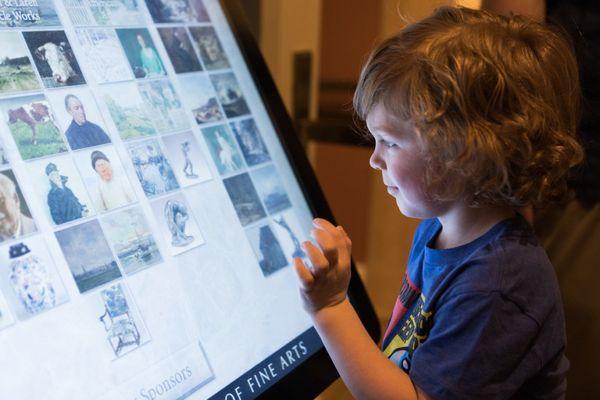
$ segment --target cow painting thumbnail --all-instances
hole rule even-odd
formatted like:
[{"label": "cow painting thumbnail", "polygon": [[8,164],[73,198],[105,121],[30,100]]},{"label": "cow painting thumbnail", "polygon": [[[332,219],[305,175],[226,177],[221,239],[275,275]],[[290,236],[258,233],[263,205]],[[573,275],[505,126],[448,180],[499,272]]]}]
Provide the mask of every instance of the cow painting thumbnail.
[{"label": "cow painting thumbnail", "polygon": [[23,34],[41,78],[44,86],[48,88],[77,85],[86,83],[72,49],[64,31],[36,31],[32,32],[23,32]]},{"label": "cow painting thumbnail", "polygon": [[42,95],[29,96],[7,99],[0,102],[0,109],[4,121],[8,126],[15,141],[21,157],[25,160],[61,153],[67,151],[66,145],[62,138],[52,109],[47,99]]},{"label": "cow painting thumbnail", "polygon": [[40,85],[35,75],[32,64],[27,55],[27,49],[18,32],[0,32],[0,43],[3,43],[0,47],[0,95],[6,93],[19,92],[39,89]]}]

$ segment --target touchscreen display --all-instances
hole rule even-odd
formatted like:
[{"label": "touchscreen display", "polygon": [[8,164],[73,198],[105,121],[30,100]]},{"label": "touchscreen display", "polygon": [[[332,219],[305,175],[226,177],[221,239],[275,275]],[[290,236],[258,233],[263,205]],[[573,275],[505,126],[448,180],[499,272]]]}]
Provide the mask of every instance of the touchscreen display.
[{"label": "touchscreen display", "polygon": [[256,397],[322,347],[308,316],[302,311],[292,264],[293,257],[305,257],[299,244],[309,236],[312,214],[218,0],[0,0],[0,399],[248,399]]}]

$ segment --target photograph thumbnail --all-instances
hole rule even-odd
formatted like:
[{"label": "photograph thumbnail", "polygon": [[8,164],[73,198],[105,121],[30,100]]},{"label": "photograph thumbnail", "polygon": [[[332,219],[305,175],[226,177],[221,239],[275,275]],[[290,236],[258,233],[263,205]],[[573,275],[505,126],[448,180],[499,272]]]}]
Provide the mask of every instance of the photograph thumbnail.
[{"label": "photograph thumbnail", "polygon": [[159,229],[173,256],[180,254],[204,243],[205,242],[197,223],[184,197],[180,192],[171,196],[161,198],[152,202],[151,206],[159,225]]},{"label": "photograph thumbnail", "polygon": [[33,95],[29,96],[0,100],[0,108],[4,121],[8,126],[23,160],[29,160],[35,158],[61,153],[67,151],[67,147],[62,138],[54,113],[47,99],[42,95]]},{"label": "photograph thumbnail", "polygon": [[308,263],[306,253],[302,250],[301,243],[309,238],[304,233],[292,209],[285,212],[273,217],[271,225],[277,237],[283,251],[290,265],[292,264],[294,258],[300,258],[305,259]]},{"label": "photograph thumbnail", "polygon": [[135,83],[131,82],[102,86],[102,98],[109,112],[116,129],[123,140],[128,140],[155,135],[157,132],[149,115],[149,110],[147,105],[142,98]]},{"label": "photograph thumbnail", "polygon": [[182,187],[186,187],[212,179],[212,175],[209,169],[206,158],[201,149],[200,146],[192,132],[185,132],[163,137],[166,150],[177,178]]},{"label": "photograph thumbnail", "polygon": [[0,42],[3,46],[0,46],[0,95],[7,93],[23,92],[38,89],[40,88],[40,84],[36,76],[32,65],[28,55],[27,48],[18,32],[0,32]]},{"label": "photograph thumbnail", "polygon": [[183,95],[184,101],[187,106],[192,112],[196,123],[200,125],[208,123],[215,122],[222,120],[224,116],[218,103],[215,91],[208,78],[200,74],[179,76],[180,87],[185,88]]},{"label": "photograph thumbnail", "polygon": [[79,291],[83,293],[121,277],[121,273],[115,260],[98,221],[94,219],[92,220],[54,233],[64,255]]},{"label": "photograph thumbnail", "polygon": [[162,257],[155,240],[140,207],[130,208],[110,214],[104,217],[102,221],[107,237],[113,248],[120,262],[122,269],[126,275],[130,275],[156,264],[162,262]]},{"label": "photograph thumbnail", "polygon": [[248,239],[255,254],[261,270],[264,276],[266,277],[279,270],[289,265],[281,246],[277,238],[268,224],[264,224],[248,229],[246,232]]},{"label": "photograph thumbnail", "polygon": [[212,26],[208,26],[204,27],[190,27],[189,29],[200,56],[204,65],[207,70],[215,70],[229,68],[230,66],[229,62],[216,33]]},{"label": "photograph thumbnail", "polygon": [[99,212],[107,211],[125,206],[134,202],[137,200],[132,186],[127,177],[119,157],[113,146],[104,147],[78,152],[74,156],[75,161],[80,172],[85,186],[91,198],[95,208]]},{"label": "photograph thumbnail", "polygon": [[155,127],[158,132],[162,133],[178,131],[188,129],[190,125],[187,115],[183,107],[183,105],[170,81],[166,79],[139,82],[139,91],[148,111],[148,114],[152,120]]},{"label": "photograph thumbnail", "polygon": [[146,0],[147,7],[155,23],[166,23],[181,22],[185,23],[196,22],[208,22],[209,18],[203,3],[202,0]]},{"label": "photograph thumbnail", "polygon": [[0,172],[0,242],[18,238],[31,234],[37,231],[36,225],[33,219],[29,208],[14,174],[12,170],[8,169]]},{"label": "photograph thumbnail", "polygon": [[227,117],[232,118],[247,114],[250,112],[241,89],[237,80],[232,72],[213,75],[209,76],[215,88],[219,100]]},{"label": "photograph thumbnail", "polygon": [[147,28],[126,28],[124,29],[116,29],[116,32],[122,45],[130,65],[136,78],[145,78],[162,76],[166,75],[164,65],[158,54],[157,50]]},{"label": "photograph thumbnail", "polygon": [[30,176],[37,190],[38,195],[51,221],[56,225],[58,225],[94,215],[94,210],[77,170],[71,158],[67,156],[62,156],[49,159],[39,160],[29,165]]},{"label": "photograph thumbnail", "polygon": [[186,29],[182,27],[177,27],[173,28],[158,28],[158,30],[174,69],[176,73],[184,73],[197,71],[201,71],[202,67],[195,53],[191,42],[188,36]]},{"label": "photograph thumbnail", "polygon": [[97,28],[95,29],[79,29],[75,30],[75,36],[79,46],[80,62],[89,79],[98,83],[102,83],[124,81],[134,79],[131,69],[126,58],[122,47],[114,29]]},{"label": "photograph thumbnail", "polygon": [[255,188],[248,174],[245,173],[222,180],[235,209],[242,226],[245,226],[251,223],[266,217],[266,214]]},{"label": "photograph thumbnail", "polygon": [[135,0],[106,0],[102,1],[92,0],[69,0],[63,2],[73,25],[76,26],[93,26],[97,25],[104,26],[120,26],[143,25],[145,20],[139,9],[139,2]]},{"label": "photograph thumbnail", "polygon": [[274,165],[271,164],[251,172],[251,175],[257,190],[270,215],[284,210],[291,207],[291,203]]},{"label": "photograph thumbnail", "polygon": [[48,88],[68,86],[85,84],[86,82],[74,54],[68,39],[64,31],[32,31],[28,32],[22,32],[44,86]]},{"label": "photograph thumbnail", "polygon": [[91,91],[84,87],[78,87],[76,88],[69,88],[62,90],[49,92],[48,97],[59,123],[63,129],[70,148],[74,150],[110,143],[111,141],[106,128],[102,117]]},{"label": "photograph thumbnail", "polygon": [[241,156],[234,139],[228,131],[226,125],[219,125],[201,129],[214,162],[220,174],[225,175],[238,171],[244,166]]},{"label": "photograph thumbnail", "polygon": [[247,164],[251,166],[257,165],[271,160],[269,153],[254,120],[255,119],[248,119],[240,120],[229,123],[234,134]]},{"label": "photograph thumbnail", "polygon": [[59,275],[56,270],[54,262],[48,251],[43,236],[37,235],[18,242],[0,248],[0,263],[4,268],[4,273],[0,274],[0,290],[4,295],[15,316],[21,320],[32,317],[44,311],[49,310],[69,300],[68,295]]},{"label": "photograph thumbnail", "polygon": [[34,1],[26,1],[22,2],[16,1],[6,1],[0,2],[0,14],[3,18],[0,18],[0,28],[32,28],[39,27],[60,26],[60,21],[57,15],[55,7],[52,0],[36,0]]},{"label": "photograph thumbnail", "polygon": [[151,197],[169,192],[178,189],[179,185],[169,161],[165,156],[158,141],[154,139],[133,143],[128,146],[129,153],[138,179],[147,197]]}]

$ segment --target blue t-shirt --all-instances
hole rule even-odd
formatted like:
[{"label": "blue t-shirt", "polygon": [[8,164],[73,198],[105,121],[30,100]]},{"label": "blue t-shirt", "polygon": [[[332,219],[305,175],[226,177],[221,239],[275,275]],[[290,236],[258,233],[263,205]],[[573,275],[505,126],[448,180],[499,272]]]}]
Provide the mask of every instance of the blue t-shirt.
[{"label": "blue t-shirt", "polygon": [[569,364],[564,354],[566,341],[564,315],[555,273],[551,264],[528,224],[521,216],[501,222],[473,242],[451,249],[437,250],[431,247],[442,226],[437,219],[423,221],[417,230],[412,246],[406,275],[384,338],[382,349],[387,356],[405,371],[416,385],[435,399],[549,399],[564,398],[566,389],[566,374]]}]

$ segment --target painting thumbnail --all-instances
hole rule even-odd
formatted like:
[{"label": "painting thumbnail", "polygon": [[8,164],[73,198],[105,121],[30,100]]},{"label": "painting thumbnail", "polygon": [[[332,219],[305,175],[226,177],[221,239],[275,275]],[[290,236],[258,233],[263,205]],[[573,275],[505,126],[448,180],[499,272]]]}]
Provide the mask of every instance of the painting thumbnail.
[{"label": "painting thumbnail", "polygon": [[29,165],[29,172],[36,188],[41,203],[44,204],[48,215],[54,224],[58,225],[94,215],[94,211],[86,191],[75,166],[71,158],[66,156],[37,161]]},{"label": "painting thumbnail", "polygon": [[142,211],[140,207],[134,207],[123,210],[116,213],[110,214],[103,218],[102,222],[109,241],[112,245],[126,275],[130,275],[163,261],[160,252]]},{"label": "painting thumbnail", "polygon": [[301,258],[306,259],[307,255],[302,249],[301,244],[306,238],[295,215],[291,209],[285,212],[273,217],[271,225],[286,256],[289,264],[292,264],[294,258]]},{"label": "painting thumbnail", "polygon": [[33,27],[56,26],[60,26],[60,21],[58,17],[52,0],[36,0],[34,1],[6,1],[0,2],[0,28],[4,27],[13,28],[28,28]]},{"label": "painting thumbnail", "polygon": [[157,134],[151,119],[148,114],[147,107],[140,94],[136,85],[132,82],[128,82],[103,87],[103,99],[108,109],[113,122],[122,139],[127,140],[154,135]]},{"label": "painting thumbnail", "polygon": [[252,178],[255,184],[256,188],[266,207],[269,214],[273,214],[291,207],[291,203],[274,165],[271,164],[251,172]]},{"label": "painting thumbnail", "polygon": [[122,26],[141,25],[145,22],[139,8],[139,4],[137,0],[105,0],[101,1],[91,0],[66,0],[64,3],[65,7],[74,26],[95,26],[93,25]]},{"label": "painting thumbnail", "polygon": [[74,158],[86,188],[97,211],[102,212],[122,207],[132,203],[136,201],[136,197],[132,186],[128,180],[120,160],[115,150],[112,146],[103,147],[79,152],[74,155]]},{"label": "painting thumbnail", "polygon": [[148,114],[152,120],[156,130],[162,133],[183,130],[190,127],[189,121],[180,99],[170,81],[166,79],[147,81],[139,83],[139,91],[148,111]]},{"label": "painting thumbnail", "polygon": [[268,151],[259,131],[254,119],[246,119],[235,121],[230,123],[230,127],[234,134],[247,164],[251,166],[257,165],[269,161],[271,159]]},{"label": "painting thumbnail", "polygon": [[84,84],[86,83],[74,53],[64,31],[33,31],[31,32],[23,32],[24,38],[31,53],[41,79],[45,87],[49,88]]},{"label": "painting thumbnail", "polygon": [[147,7],[155,23],[189,22],[206,22],[210,20],[202,1],[200,0],[146,0]]},{"label": "painting thumbnail", "polygon": [[261,270],[264,276],[266,277],[279,270],[287,266],[288,262],[280,244],[276,236],[271,228],[267,223],[247,230],[246,233],[249,241],[257,258]]},{"label": "painting thumbnail", "polygon": [[185,28],[181,27],[174,28],[159,28],[158,31],[164,44],[174,69],[176,73],[184,73],[197,71],[201,71],[202,67],[195,53],[191,42]]},{"label": "painting thumbnail", "polygon": [[53,262],[48,252],[43,238],[39,235],[3,247],[0,251],[0,261],[5,272],[0,277],[0,287],[17,318],[23,320],[34,316],[64,303],[68,300],[68,295]]},{"label": "painting thumbnail", "polygon": [[0,242],[17,238],[36,232],[37,228],[25,199],[13,171],[9,169],[0,172]]},{"label": "painting thumbnail", "polygon": [[129,145],[129,153],[138,179],[146,196],[151,197],[172,191],[178,189],[179,186],[172,168],[168,160],[165,156],[157,140],[145,140],[147,141],[137,142]]},{"label": "painting thumbnail", "polygon": [[83,293],[121,277],[121,273],[108,245],[98,221],[95,219],[60,231],[54,232],[69,267],[79,291]]},{"label": "painting thumbnail", "polygon": [[217,96],[208,78],[200,74],[193,74],[191,75],[179,76],[180,86],[186,89],[183,93],[184,101],[193,114],[196,123],[200,125],[207,123],[220,121],[224,118],[223,113],[217,100]]},{"label": "painting thumbnail", "polygon": [[41,88],[35,73],[33,67],[27,53],[27,49],[18,32],[0,32],[0,42],[3,46],[0,46],[0,94],[27,91]]},{"label": "painting thumbnail", "polygon": [[228,68],[230,67],[229,62],[216,33],[213,27],[209,26],[205,27],[191,27],[190,31],[198,50],[198,52],[207,70],[214,70]]},{"label": "painting thumbnail", "polygon": [[27,160],[59,153],[66,152],[67,148],[63,140],[50,104],[43,95],[34,95],[30,96],[0,100],[0,107],[4,121],[6,122],[14,139],[22,159]]},{"label": "painting thumbnail", "polygon": [[246,173],[229,178],[223,180],[226,189],[233,204],[241,224],[244,226],[261,219],[267,216],[265,212],[255,188],[248,174]]},{"label": "painting thumbnail", "polygon": [[95,29],[79,29],[75,30],[75,36],[79,46],[80,62],[86,73],[89,78],[98,83],[115,82],[129,80],[133,79],[133,75],[120,43],[114,29],[97,28]]},{"label": "painting thumbnail", "polygon": [[130,65],[136,78],[146,78],[166,75],[164,65],[158,54],[157,50],[151,37],[149,31],[145,28],[128,28],[124,29],[117,29],[116,32],[122,45]]},{"label": "painting thumbnail", "polygon": [[185,132],[163,137],[166,150],[180,185],[184,187],[203,182],[211,179],[212,175],[209,169],[206,158],[192,132]]},{"label": "painting thumbnail", "polygon": [[219,100],[227,117],[232,118],[247,114],[250,112],[241,89],[237,80],[232,72],[218,74],[210,76]]},{"label": "painting thumbnail", "polygon": [[240,170],[243,166],[243,162],[235,141],[227,129],[226,125],[217,125],[219,126],[208,127],[201,130],[203,134],[214,162],[220,174],[223,175],[229,174]]}]

